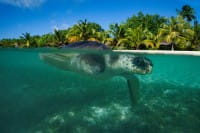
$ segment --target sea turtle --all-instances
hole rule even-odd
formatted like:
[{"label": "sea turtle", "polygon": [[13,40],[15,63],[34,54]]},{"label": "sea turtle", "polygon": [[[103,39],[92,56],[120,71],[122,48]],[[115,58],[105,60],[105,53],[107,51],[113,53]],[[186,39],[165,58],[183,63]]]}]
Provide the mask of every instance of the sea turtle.
[{"label": "sea turtle", "polygon": [[[151,72],[153,66],[151,61],[147,58],[142,56],[138,56],[130,54],[116,54],[109,48],[105,45],[97,42],[91,41],[79,41],[81,42],[76,42],[71,44],[62,46],[61,49],[67,49],[78,50],[80,51],[70,52],[45,53],[41,53],[40,56],[41,59],[49,64],[65,70],[75,72],[85,76],[86,75],[88,75],[94,78],[105,79],[110,78],[114,76],[122,76],[126,78],[129,90],[131,102],[134,104],[137,102],[138,96],[139,82],[135,75],[133,74],[147,74]],[[84,50],[88,50],[89,51],[84,51]]]}]

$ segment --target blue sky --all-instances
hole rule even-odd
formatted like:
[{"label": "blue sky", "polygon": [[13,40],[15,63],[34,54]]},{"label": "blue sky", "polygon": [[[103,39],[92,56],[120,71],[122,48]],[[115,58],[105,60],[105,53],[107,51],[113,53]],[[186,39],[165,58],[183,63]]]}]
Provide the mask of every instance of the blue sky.
[{"label": "blue sky", "polygon": [[127,18],[140,11],[145,12],[143,13],[158,14],[168,17],[176,14],[176,8],[180,9],[184,4],[188,4],[195,8],[197,17],[198,17],[200,21],[200,4],[199,0],[0,0],[0,38],[15,38],[19,37],[23,33],[28,32],[32,35],[40,35],[46,33],[52,32],[54,28],[62,29],[67,28],[71,26],[81,19],[87,19],[90,21],[95,22],[101,24],[103,28],[107,29],[110,24],[117,22],[124,22]]}]

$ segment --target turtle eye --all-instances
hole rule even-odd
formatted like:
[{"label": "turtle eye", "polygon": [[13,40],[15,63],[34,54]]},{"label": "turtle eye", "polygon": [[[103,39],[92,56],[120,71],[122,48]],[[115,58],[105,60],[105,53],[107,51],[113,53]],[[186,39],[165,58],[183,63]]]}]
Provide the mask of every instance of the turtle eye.
[{"label": "turtle eye", "polygon": [[136,57],[135,59],[134,57],[133,64],[135,64],[137,66],[141,67],[145,67],[149,64],[147,64],[144,57]]}]

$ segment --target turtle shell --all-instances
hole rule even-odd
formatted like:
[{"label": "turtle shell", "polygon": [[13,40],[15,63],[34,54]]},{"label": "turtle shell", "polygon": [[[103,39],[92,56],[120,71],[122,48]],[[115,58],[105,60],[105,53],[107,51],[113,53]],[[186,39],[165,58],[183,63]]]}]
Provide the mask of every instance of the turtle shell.
[{"label": "turtle shell", "polygon": [[[105,60],[104,56],[98,53],[92,53],[88,52],[90,53],[80,53],[80,55],[76,57],[80,59],[80,64],[81,62],[83,66],[88,66],[88,67],[85,71],[84,69],[85,73],[91,74],[89,75],[99,74],[105,71],[106,66],[105,64]],[[73,43],[64,46],[61,48],[74,49],[78,49],[83,50],[81,49],[88,50],[101,50],[99,51],[103,50],[107,50],[111,51],[111,49],[104,44],[98,42],[92,41],[81,41]]]},{"label": "turtle shell", "polygon": [[78,42],[73,43],[66,45],[60,47],[62,48],[77,49],[87,49],[102,50],[112,50],[104,44],[98,42],[92,41],[80,41]]}]

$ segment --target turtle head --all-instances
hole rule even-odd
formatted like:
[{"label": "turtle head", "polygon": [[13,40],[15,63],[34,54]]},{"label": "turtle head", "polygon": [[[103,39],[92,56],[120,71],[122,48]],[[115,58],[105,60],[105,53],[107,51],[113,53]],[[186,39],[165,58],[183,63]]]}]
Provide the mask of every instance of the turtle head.
[{"label": "turtle head", "polygon": [[149,59],[145,57],[138,56],[131,59],[131,72],[138,74],[146,74],[151,73],[153,66],[153,65],[150,59]]},{"label": "turtle head", "polygon": [[125,55],[125,57],[124,55],[122,59],[121,57],[120,63],[121,62],[123,70],[127,73],[132,74],[132,73],[137,74],[146,74],[151,73],[153,66],[153,65],[150,59],[146,58],[147,57],[139,56]]}]

